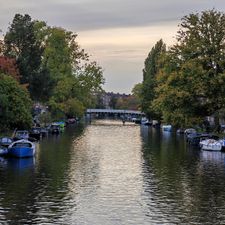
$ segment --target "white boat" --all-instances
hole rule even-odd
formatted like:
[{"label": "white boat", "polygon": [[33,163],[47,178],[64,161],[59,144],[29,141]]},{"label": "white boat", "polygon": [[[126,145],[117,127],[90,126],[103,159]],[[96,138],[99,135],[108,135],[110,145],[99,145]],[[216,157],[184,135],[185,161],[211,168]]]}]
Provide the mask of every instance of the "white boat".
[{"label": "white boat", "polygon": [[189,128],[185,130],[184,133],[187,137],[189,134],[195,134],[198,132],[196,130],[192,128]]},{"label": "white boat", "polygon": [[206,140],[199,141],[201,142],[199,143],[202,150],[217,151],[221,151],[223,146],[222,142],[221,141],[221,140],[210,139],[206,139]]},{"label": "white boat", "polygon": [[19,140],[24,139],[28,140],[29,136],[29,132],[26,130],[20,130],[16,131],[15,135],[14,140]]},{"label": "white boat", "polygon": [[144,125],[151,125],[150,121],[145,117],[144,117],[142,118],[141,119],[141,124]]},{"label": "white boat", "polygon": [[6,147],[7,147],[13,142],[12,138],[7,137],[4,137],[0,138],[0,145]]},{"label": "white boat", "polygon": [[166,131],[171,132],[172,130],[172,125],[163,125],[162,127],[163,131]]}]

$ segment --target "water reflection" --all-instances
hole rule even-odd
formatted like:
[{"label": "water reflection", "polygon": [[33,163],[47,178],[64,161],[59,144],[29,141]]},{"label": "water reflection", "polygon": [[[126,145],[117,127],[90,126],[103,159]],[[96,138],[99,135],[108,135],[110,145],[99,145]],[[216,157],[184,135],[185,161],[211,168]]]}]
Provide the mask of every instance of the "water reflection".
[{"label": "water reflection", "polygon": [[[151,221],[155,222],[160,221],[167,223],[210,224],[214,224],[218,221],[225,221],[224,212],[225,214],[224,204],[225,199],[223,188],[225,184],[224,153],[218,152],[205,152],[188,148],[185,143],[183,138],[172,133],[168,134],[154,129],[150,129],[142,136],[143,138],[145,159],[146,161],[144,169],[144,184],[146,199],[149,204],[149,212],[155,212]],[[151,198],[149,199],[149,193],[151,193]],[[147,131],[142,129],[142,133]]]},{"label": "water reflection", "polygon": [[24,171],[29,169],[33,169],[35,164],[35,157],[31,157],[27,158],[8,158],[4,159],[3,165],[4,164],[8,166],[6,167],[5,168],[5,169],[10,170],[16,170],[18,172],[24,172]]},{"label": "water reflection", "polygon": [[[141,161],[142,157],[141,148],[141,140],[138,126],[122,126],[121,121],[107,121],[107,127],[103,121],[98,121],[85,129],[85,134],[74,142],[74,152],[71,163],[70,178],[70,193],[71,197],[76,203],[66,218],[67,224],[124,224],[133,218],[128,218],[126,214],[131,214],[136,218],[133,223],[138,221],[136,215],[140,215],[144,216],[139,203],[142,186],[141,167]],[[132,141],[135,137],[135,143]]]},{"label": "water reflection", "polygon": [[51,136],[41,142],[36,157],[27,161],[0,158],[0,224],[110,224],[221,224],[225,224],[225,197],[224,193],[225,179],[225,154],[220,152],[205,152],[189,148],[182,135],[177,135],[171,132],[165,132],[150,127],[127,124],[123,126],[121,121],[97,121],[85,127],[70,127],[62,134],[58,136]]},{"label": "water reflection", "polygon": [[224,152],[220,152],[214,151],[216,152],[210,151],[200,151],[200,156],[201,160],[205,162],[206,163],[215,163],[219,165],[219,164],[223,164],[225,167],[225,154]]}]

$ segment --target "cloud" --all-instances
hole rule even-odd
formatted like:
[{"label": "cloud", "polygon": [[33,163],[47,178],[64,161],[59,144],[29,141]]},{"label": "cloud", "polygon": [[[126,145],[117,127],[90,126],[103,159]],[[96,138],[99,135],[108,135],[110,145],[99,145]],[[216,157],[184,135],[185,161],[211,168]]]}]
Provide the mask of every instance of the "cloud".
[{"label": "cloud", "polygon": [[125,27],[138,26],[143,26],[151,24],[159,23],[165,21],[170,21],[179,20],[182,15],[182,11],[187,8],[185,4],[178,4],[181,6],[178,12],[175,12],[173,5],[166,3],[161,4],[161,1],[137,0],[125,0],[121,1],[117,0],[95,0],[90,1],[78,2],[64,4],[64,2],[51,5],[52,10],[49,14],[42,13],[45,17],[49,17],[51,21],[55,21],[59,24],[69,26],[70,29],[81,30],[91,30],[107,28]]},{"label": "cloud", "polygon": [[225,9],[225,3],[220,0],[191,0],[187,1],[173,0],[168,0],[164,1],[160,0],[63,0],[39,0],[39,2],[27,0],[9,0],[1,5],[0,13],[2,18],[7,16],[7,14],[18,13],[26,13],[30,14],[32,18],[35,17],[35,19],[44,20],[50,23],[50,25],[61,26],[75,31],[122,27],[143,26],[151,25],[164,22],[173,21],[179,21],[182,16],[188,13],[198,10],[215,7],[221,10]]},{"label": "cloud", "polygon": [[190,0],[186,1],[178,0],[40,0],[36,1],[26,0],[8,0],[6,1],[0,0],[0,28],[5,33],[10,23],[16,13],[24,14],[27,13],[34,19],[46,21],[49,26],[59,26],[72,31],[78,33],[78,41],[85,50],[92,55],[93,59],[103,66],[105,72],[106,82],[105,89],[111,91],[130,92],[134,84],[142,80],[142,71],[144,60],[154,44],[161,38],[170,46],[176,33],[178,24],[183,16],[191,13],[214,8],[221,11],[225,11],[225,0]]},{"label": "cloud", "polygon": [[106,79],[106,83],[104,87],[106,91],[124,92],[129,93],[134,85],[142,81],[142,70],[144,66],[144,61],[153,45],[161,38],[169,45],[173,43],[177,28],[177,23],[172,24],[168,23],[165,25],[153,26],[135,27],[103,29],[99,30],[81,31],[78,36],[78,41],[85,50],[92,55],[92,59],[100,63],[104,70],[104,76]]}]

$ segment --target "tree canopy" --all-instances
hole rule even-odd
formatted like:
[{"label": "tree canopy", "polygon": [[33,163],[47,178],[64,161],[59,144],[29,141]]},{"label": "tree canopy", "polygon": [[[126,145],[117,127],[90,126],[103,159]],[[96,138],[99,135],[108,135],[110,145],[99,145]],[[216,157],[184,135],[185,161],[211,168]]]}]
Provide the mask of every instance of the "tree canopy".
[{"label": "tree canopy", "polygon": [[[200,14],[191,14],[183,18],[177,37],[177,44],[171,47],[170,51],[168,52],[169,62],[167,66],[169,69],[164,71],[159,79],[158,91],[159,95],[155,102],[161,104],[164,114],[169,121],[177,121],[177,123],[186,125],[187,121],[199,121],[204,120],[205,117],[214,114],[219,110],[223,108],[225,103],[225,75],[224,71],[225,59],[225,45],[224,41],[225,37],[225,14],[214,10],[209,11],[205,11]],[[167,99],[173,99],[169,106],[165,98],[163,97],[166,93]]]},{"label": "tree canopy", "polygon": [[34,27],[35,21],[32,21],[31,17],[27,14],[23,15],[19,14],[16,14],[4,38],[4,55],[12,58],[13,57],[15,58],[21,75],[21,83],[24,84],[26,83],[29,84],[29,89],[32,96],[32,83],[34,79],[40,68],[42,52],[41,43],[37,41],[35,35],[35,31]]},{"label": "tree canopy", "polygon": [[19,84],[15,79],[10,76],[0,73],[0,103],[1,101],[0,110],[1,129],[18,128],[27,128],[31,125],[32,121],[31,110],[32,103],[29,94],[25,88],[19,85]]},{"label": "tree canopy", "polygon": [[142,102],[141,104],[143,112],[145,112],[148,117],[160,117],[160,115],[153,109],[152,102],[155,98],[156,76],[158,72],[159,68],[159,61],[160,57],[166,50],[166,46],[162,40],[161,38],[155,45],[151,50],[148,55],[148,56],[145,60],[145,66],[143,70],[143,74],[142,93]]},{"label": "tree canopy", "polygon": [[99,92],[104,81],[102,68],[94,61],[90,61],[88,54],[81,48],[77,42],[77,34],[59,27],[51,27],[42,21],[34,20],[28,15],[16,14],[8,29],[3,41],[1,41],[0,46],[1,55],[15,59],[19,69],[20,79],[20,83],[27,85],[31,98],[35,101],[40,101],[49,105],[56,115],[60,114],[61,117],[82,115],[86,107],[95,104],[95,92]]},{"label": "tree canopy", "polygon": [[183,17],[176,37],[176,43],[167,50],[161,40],[153,47],[145,61],[145,67],[143,71],[142,108],[144,112],[156,118],[158,116],[153,112],[161,113],[164,121],[179,126],[187,126],[195,124],[201,124],[205,117],[218,114],[225,106],[225,27],[225,13],[214,10],[204,11],[200,13],[193,13]]}]

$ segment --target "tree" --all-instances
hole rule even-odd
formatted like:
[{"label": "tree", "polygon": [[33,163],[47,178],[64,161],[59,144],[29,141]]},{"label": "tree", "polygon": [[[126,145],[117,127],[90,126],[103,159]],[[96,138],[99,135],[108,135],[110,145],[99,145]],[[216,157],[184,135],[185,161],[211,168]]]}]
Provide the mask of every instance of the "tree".
[{"label": "tree", "polygon": [[1,128],[4,129],[9,128],[7,129],[12,129],[16,127],[19,128],[28,128],[30,127],[32,122],[31,109],[32,104],[28,93],[26,89],[20,86],[18,82],[16,80],[9,76],[1,73],[0,76],[0,112]]},{"label": "tree", "polygon": [[87,54],[79,46],[76,39],[77,35],[62,28],[54,27],[49,27],[45,22],[32,20],[30,16],[26,14],[24,15],[16,14],[10,27],[4,38],[4,42],[0,46],[4,56],[15,57],[21,76],[20,82],[27,85],[33,100],[38,100],[44,102],[49,102],[51,108],[60,113],[61,116],[76,113],[80,115],[86,107],[93,106],[96,100],[95,93],[101,91],[101,87],[104,82],[102,68],[95,62],[90,62]]},{"label": "tree", "polygon": [[157,98],[154,99],[152,103],[155,111],[160,111],[163,116],[164,121],[178,127],[184,127],[199,124],[201,121],[200,111],[201,113],[201,105],[197,100],[198,96],[197,95],[198,91],[194,92],[197,93],[195,94],[189,90],[193,87],[199,90],[196,80],[191,77],[191,74],[197,77],[199,73],[200,68],[193,63],[191,69],[187,67],[191,65],[183,65],[182,70],[178,70],[173,67],[173,59],[171,55],[167,53],[164,59],[164,67],[160,71],[157,76],[157,86],[155,89]]},{"label": "tree", "polygon": [[177,42],[170,50],[167,54],[167,59],[163,69],[160,71],[161,75],[158,80],[157,94],[158,95],[155,101],[156,108],[162,109],[164,118],[171,119],[177,123],[185,125],[184,118],[186,118],[185,121],[203,121],[205,117],[214,114],[216,115],[218,111],[224,108],[225,104],[225,70],[225,14],[214,10],[205,11],[200,14],[191,14],[183,18],[177,36]]},{"label": "tree", "polygon": [[71,50],[67,40],[67,36],[68,34],[64,29],[60,28],[49,28],[49,34],[48,38],[46,42],[46,45],[43,56],[43,60],[42,65],[49,71],[50,77],[56,84],[60,79],[61,79],[66,76],[71,76],[72,74],[72,63]]},{"label": "tree", "polygon": [[159,62],[160,56],[166,51],[166,47],[161,38],[155,45],[151,50],[147,57],[145,61],[145,66],[143,70],[143,74],[142,93],[142,102],[141,107],[142,105],[142,111],[146,114],[148,118],[152,117],[157,118],[155,119],[160,118],[160,115],[159,115],[154,111],[152,106],[152,102],[155,98],[156,77],[157,74],[159,69]]},{"label": "tree", "polygon": [[32,83],[39,71],[41,62],[42,50],[41,43],[36,40],[35,31],[34,27],[35,21],[32,21],[30,16],[26,14],[24,15],[16,14],[11,25],[10,25],[9,29],[4,38],[4,55],[9,57],[16,58],[17,63],[21,77],[21,84],[29,83],[29,91],[33,97],[32,88]]},{"label": "tree", "polygon": [[122,96],[118,98],[116,104],[115,108],[118,109],[136,110],[138,110],[139,102],[138,102],[136,97],[132,95],[127,95],[129,96]]},{"label": "tree", "polygon": [[118,99],[116,96],[112,96],[109,103],[109,107],[113,109],[116,109],[116,107]]},{"label": "tree", "polygon": [[142,94],[143,84],[141,83],[139,83],[135,85],[132,90],[132,94],[135,99],[136,99],[137,109],[140,109],[141,105],[142,98]]},{"label": "tree", "polygon": [[4,56],[0,56],[0,72],[11,76],[18,81],[20,80],[20,76],[19,71],[16,64],[16,60],[13,58],[9,58]]},{"label": "tree", "polygon": [[61,116],[68,117],[80,116],[84,114],[85,108],[90,107],[95,105],[96,98],[94,94],[101,90],[101,85],[104,81],[101,68],[95,63],[91,63],[86,65],[84,70],[78,73],[71,76],[66,76],[57,82],[57,84],[54,89],[53,94],[49,101],[51,109]]},{"label": "tree", "polygon": [[104,96],[106,95],[105,91],[99,91],[101,92],[97,92],[95,95],[95,101],[96,103],[94,108],[101,109],[105,109],[106,107],[104,103]]},{"label": "tree", "polygon": [[104,80],[102,68],[95,62],[86,62],[74,75],[76,80],[76,84],[73,89],[74,95],[83,103],[85,107],[93,107],[96,103],[96,93],[98,93],[102,91],[102,85],[104,84]]},{"label": "tree", "polygon": [[[44,68],[48,71],[49,75],[49,79],[48,80],[50,85],[48,90],[50,95],[57,95],[57,91],[59,87],[63,84],[67,83],[68,79],[71,85],[68,95],[72,98],[75,98],[81,102],[86,107],[91,105],[93,100],[92,94],[97,92],[101,90],[101,86],[104,82],[102,70],[100,66],[98,66],[96,62],[89,62],[88,57],[84,50],[80,48],[76,40],[77,35],[64,29],[60,28],[49,28],[49,35],[47,41],[42,64],[42,68]],[[57,100],[59,96],[55,96]]]}]

